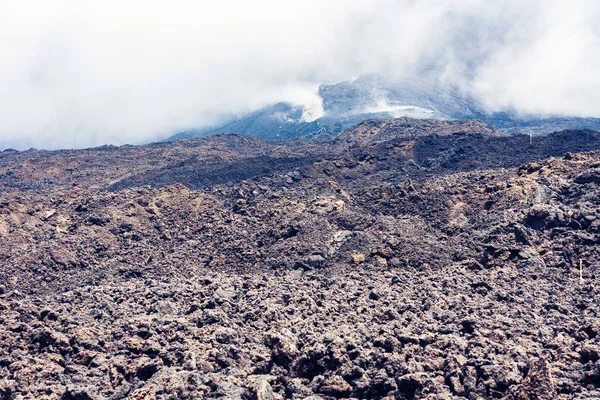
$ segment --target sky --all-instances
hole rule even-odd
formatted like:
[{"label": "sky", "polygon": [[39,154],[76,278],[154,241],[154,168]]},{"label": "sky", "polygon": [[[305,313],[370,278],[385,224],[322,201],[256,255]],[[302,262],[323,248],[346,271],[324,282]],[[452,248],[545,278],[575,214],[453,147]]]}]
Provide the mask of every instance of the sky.
[{"label": "sky", "polygon": [[319,106],[318,85],[343,81],[365,74],[380,73],[395,77],[418,79],[425,74],[475,96],[490,111],[512,110],[523,113],[550,115],[600,116],[600,3],[596,0],[269,0],[101,0],[3,0],[0,20],[0,148],[78,148],[109,144],[138,144],[164,139],[181,130],[204,127],[281,101],[310,108]]}]

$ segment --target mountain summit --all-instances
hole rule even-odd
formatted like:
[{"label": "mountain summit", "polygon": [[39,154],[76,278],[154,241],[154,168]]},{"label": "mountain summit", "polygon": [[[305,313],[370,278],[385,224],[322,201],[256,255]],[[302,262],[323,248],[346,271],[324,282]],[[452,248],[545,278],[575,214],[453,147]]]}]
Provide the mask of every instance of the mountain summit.
[{"label": "mountain summit", "polygon": [[491,113],[476,99],[458,88],[442,84],[436,79],[402,79],[392,78],[379,74],[371,74],[349,81],[319,86],[318,94],[322,101],[321,105],[297,106],[286,103],[275,104],[236,118],[232,118],[221,124],[207,128],[181,132],[168,139],[173,140],[205,136],[217,133],[242,133],[266,139],[285,139],[297,137],[330,137],[355,124],[366,119],[408,117],[423,119],[435,118],[442,120],[467,119],[478,119],[506,134],[546,134],[567,129],[591,129],[600,130],[600,119],[559,116],[522,115],[515,112]]}]

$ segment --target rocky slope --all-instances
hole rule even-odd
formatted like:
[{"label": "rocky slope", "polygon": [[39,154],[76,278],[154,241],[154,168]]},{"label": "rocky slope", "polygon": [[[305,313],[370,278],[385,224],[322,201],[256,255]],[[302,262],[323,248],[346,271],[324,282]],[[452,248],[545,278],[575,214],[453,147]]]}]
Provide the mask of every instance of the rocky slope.
[{"label": "rocky slope", "polygon": [[366,121],[331,140],[267,142],[245,136],[229,135],[145,146],[50,152],[0,152],[0,399],[181,399],[204,398],[243,399],[411,399],[498,398],[517,399],[598,398],[600,385],[600,335],[598,273],[600,234],[600,132],[566,131],[543,137],[502,137],[483,123],[422,120]]}]

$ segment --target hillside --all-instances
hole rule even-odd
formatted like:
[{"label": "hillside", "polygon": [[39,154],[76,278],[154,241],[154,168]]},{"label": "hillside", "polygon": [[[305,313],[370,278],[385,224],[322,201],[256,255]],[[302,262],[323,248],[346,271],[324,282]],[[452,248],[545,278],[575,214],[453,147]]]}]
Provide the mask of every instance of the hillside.
[{"label": "hillside", "polygon": [[482,122],[401,118],[390,120],[368,120],[327,139],[268,141],[241,135],[221,135],[141,146],[105,147],[84,150],[0,152],[0,389],[0,399],[309,399],[546,399],[597,398],[600,387],[600,290],[597,284],[600,252],[600,132],[586,130],[557,132],[543,137],[504,136]]}]

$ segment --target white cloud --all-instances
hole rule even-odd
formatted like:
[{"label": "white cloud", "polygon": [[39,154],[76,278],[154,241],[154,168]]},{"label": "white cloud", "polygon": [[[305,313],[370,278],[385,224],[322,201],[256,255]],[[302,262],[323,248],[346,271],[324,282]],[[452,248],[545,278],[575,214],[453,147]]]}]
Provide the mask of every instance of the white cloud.
[{"label": "white cloud", "polygon": [[600,116],[600,51],[600,27],[597,23],[600,12],[600,3],[593,1],[562,1],[538,2],[536,7],[515,16],[505,44],[497,48],[490,58],[480,65],[473,85],[475,92],[493,109],[513,108],[525,113],[564,114],[579,116]]},{"label": "white cloud", "polygon": [[112,0],[5,0],[0,15],[0,147],[80,147],[104,144],[140,143],[164,138],[177,131],[212,124],[227,115],[247,112],[282,100],[318,110],[319,101],[314,92],[320,83],[341,81],[369,72],[383,72],[396,76],[420,76],[425,70],[446,81],[474,91],[491,109],[516,108],[524,112],[563,113],[600,116],[600,81],[597,72],[600,65],[598,19],[600,12],[594,0],[507,0],[463,0],[450,2],[438,0],[270,0],[170,1]]}]

